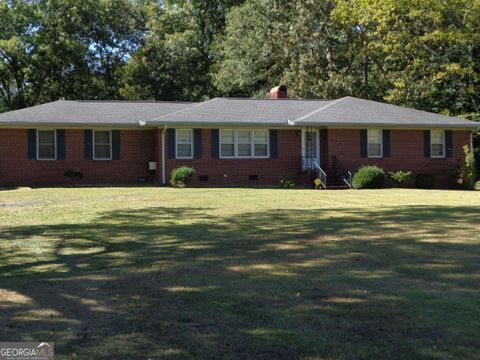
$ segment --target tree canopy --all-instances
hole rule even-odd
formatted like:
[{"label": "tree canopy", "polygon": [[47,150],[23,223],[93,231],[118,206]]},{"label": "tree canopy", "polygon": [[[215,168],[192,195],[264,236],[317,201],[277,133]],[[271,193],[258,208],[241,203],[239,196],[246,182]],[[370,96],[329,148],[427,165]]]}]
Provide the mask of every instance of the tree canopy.
[{"label": "tree canopy", "polygon": [[451,115],[472,115],[480,113],[480,0],[209,0],[0,0],[0,111],[16,109],[58,99],[120,99],[199,100],[217,96],[246,96],[263,97],[272,86],[285,83],[294,98],[336,98],[347,95],[388,102]]}]

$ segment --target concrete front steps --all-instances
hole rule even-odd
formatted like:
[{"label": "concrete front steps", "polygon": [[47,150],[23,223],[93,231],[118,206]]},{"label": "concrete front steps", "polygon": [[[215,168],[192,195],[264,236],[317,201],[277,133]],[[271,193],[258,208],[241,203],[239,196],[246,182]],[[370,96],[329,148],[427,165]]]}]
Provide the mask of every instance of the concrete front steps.
[{"label": "concrete front steps", "polygon": [[342,179],[343,178],[339,177],[335,170],[331,169],[326,169],[325,172],[327,176],[327,189],[335,189],[339,190],[344,189],[349,189],[349,188],[346,184]]},{"label": "concrete front steps", "polygon": [[[327,189],[336,189],[340,190],[345,189],[350,189],[341,178],[337,174],[334,169],[326,169],[325,172],[327,176]],[[313,170],[303,170],[298,173],[298,178],[300,183],[307,184],[313,188],[315,188],[314,180],[317,178]],[[320,189],[324,189],[322,186]]]}]

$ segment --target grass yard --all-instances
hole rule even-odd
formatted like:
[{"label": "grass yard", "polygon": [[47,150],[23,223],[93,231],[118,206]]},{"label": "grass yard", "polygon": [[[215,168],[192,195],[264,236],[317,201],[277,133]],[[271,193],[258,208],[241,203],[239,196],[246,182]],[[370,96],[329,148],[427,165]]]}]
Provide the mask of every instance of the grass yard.
[{"label": "grass yard", "polygon": [[290,359],[480,359],[480,192],[403,190],[353,191],[333,191],[254,189],[70,188],[0,191],[0,341],[54,341],[58,359],[150,359],[217,358],[236,359],[257,358]]}]

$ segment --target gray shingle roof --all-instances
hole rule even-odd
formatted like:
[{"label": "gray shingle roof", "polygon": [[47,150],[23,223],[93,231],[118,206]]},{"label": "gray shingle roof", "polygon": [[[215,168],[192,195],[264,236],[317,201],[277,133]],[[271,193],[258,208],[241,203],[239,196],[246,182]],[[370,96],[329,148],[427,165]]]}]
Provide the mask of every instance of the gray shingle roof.
[{"label": "gray shingle roof", "polygon": [[174,102],[134,101],[69,101],[61,100],[32,107],[0,114],[0,124],[31,125],[97,125],[138,126],[140,121],[147,121],[153,118],[177,111],[192,106],[192,103]]},{"label": "gray shingle roof", "polygon": [[237,124],[256,125],[287,125],[289,120],[295,120],[329,104],[332,101],[324,100],[294,100],[290,99],[274,100],[247,99],[229,98],[216,98],[209,101],[197,104],[189,108],[185,109],[153,119],[148,123],[153,124],[224,124],[233,125]]},{"label": "gray shingle roof", "polygon": [[53,125],[76,126],[84,125],[95,126],[139,126],[139,121],[145,122],[147,126],[160,126],[164,124],[181,124],[197,126],[221,125],[274,126],[289,126],[289,122],[294,121],[297,126],[307,125],[318,126],[349,126],[424,127],[480,128],[480,123],[388,104],[350,97],[346,97],[336,100],[295,100],[291,99],[273,100],[240,99],[230,98],[216,98],[202,103],[131,101],[57,101],[20,110],[0,114],[0,125]]},{"label": "gray shingle roof", "polygon": [[454,127],[480,127],[480,123],[474,122],[456,117],[447,116],[389,104],[351,97],[345,97],[332,102],[327,106],[306,116],[297,119],[297,124],[312,125],[339,125],[352,126],[359,125],[363,126],[368,125],[373,125],[411,127],[445,127],[449,126]]}]

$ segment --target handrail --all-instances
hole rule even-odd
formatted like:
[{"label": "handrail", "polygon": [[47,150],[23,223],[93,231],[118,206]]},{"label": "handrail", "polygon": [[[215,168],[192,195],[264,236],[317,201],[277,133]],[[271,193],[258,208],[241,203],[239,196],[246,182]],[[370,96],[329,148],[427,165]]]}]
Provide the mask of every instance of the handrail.
[{"label": "handrail", "polygon": [[320,166],[315,160],[313,160],[313,164],[316,169],[318,172],[318,177],[320,180],[321,184],[324,188],[326,191],[327,187],[327,176],[323,169]]},{"label": "handrail", "polygon": [[352,173],[349,171],[347,171],[348,177],[349,175],[349,180],[348,180],[344,177],[342,178],[346,185],[351,189],[352,189]]}]

